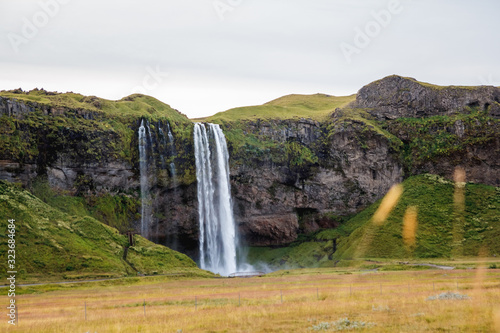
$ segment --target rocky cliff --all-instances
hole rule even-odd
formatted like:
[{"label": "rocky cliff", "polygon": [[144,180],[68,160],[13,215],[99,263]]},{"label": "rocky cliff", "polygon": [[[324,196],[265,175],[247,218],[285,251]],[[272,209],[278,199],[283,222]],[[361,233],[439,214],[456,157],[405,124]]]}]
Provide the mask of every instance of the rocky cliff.
[{"label": "rocky cliff", "polygon": [[359,108],[367,108],[369,113],[378,119],[419,118],[441,115],[451,115],[465,113],[474,109],[483,110],[496,119],[500,118],[500,89],[492,86],[465,87],[453,86],[443,87],[420,82],[413,79],[393,75],[367,85],[360,89],[353,106]]},{"label": "rocky cliff", "polygon": [[[226,136],[231,157],[231,181],[235,214],[244,242],[250,245],[283,245],[295,241],[300,234],[338,226],[349,216],[358,212],[383,196],[391,186],[414,174],[433,173],[451,179],[456,167],[464,168],[468,181],[500,186],[499,89],[494,87],[440,87],[397,76],[391,76],[363,87],[351,104],[335,109],[334,102],[328,116],[304,118],[286,117],[286,100],[280,100],[280,118],[269,114],[261,119],[207,119],[221,124]],[[140,218],[138,147],[137,129],[142,120],[147,120],[149,140],[150,190],[153,198],[152,239],[197,257],[198,224],[192,123],[174,110],[154,99],[138,95],[114,102],[73,94],[56,94],[40,91],[26,93],[17,91],[0,93],[0,126],[1,130],[0,165],[0,178],[32,187],[35,180],[42,178],[60,195],[81,197],[90,212],[105,222],[119,220],[123,230],[136,226]],[[172,130],[176,153],[172,156],[161,138],[170,126]],[[174,162],[178,174],[174,177],[167,166]],[[294,96],[295,109],[299,99],[308,97]],[[322,94],[322,113],[326,107]]]},{"label": "rocky cliff", "polygon": [[285,120],[249,124],[247,132],[257,135],[261,141],[274,143],[275,147],[270,148],[270,154],[255,152],[243,157],[238,154],[233,155],[232,182],[236,215],[246,239],[254,245],[277,245],[294,241],[299,232],[310,232],[325,228],[333,228],[340,222],[343,216],[353,214],[383,195],[391,185],[402,180],[402,169],[389,140],[376,132],[366,132],[360,140],[360,125],[355,123],[334,122],[329,124],[303,120],[295,121]]},{"label": "rocky cliff", "polygon": [[[237,219],[246,240],[253,245],[277,245],[294,241],[299,234],[337,226],[345,217],[360,211],[384,195],[391,186],[412,175],[431,172],[452,180],[456,167],[465,170],[467,181],[500,186],[500,124],[498,117],[500,89],[493,87],[440,87],[397,76],[391,76],[361,88],[353,103],[343,108],[334,110],[328,119],[321,121],[306,119],[270,120],[224,123],[232,151],[232,181]],[[243,142],[230,139],[242,136],[247,139]]]}]

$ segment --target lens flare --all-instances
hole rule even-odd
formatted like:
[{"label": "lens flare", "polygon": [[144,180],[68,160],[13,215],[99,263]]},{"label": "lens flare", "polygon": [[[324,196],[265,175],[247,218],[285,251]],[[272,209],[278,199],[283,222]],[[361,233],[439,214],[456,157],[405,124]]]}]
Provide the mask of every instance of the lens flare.
[{"label": "lens flare", "polygon": [[416,241],[416,233],[418,225],[417,214],[417,206],[409,206],[407,209],[403,218],[403,229],[402,234],[405,245],[409,247],[414,246]]},{"label": "lens flare", "polygon": [[465,196],[466,174],[465,170],[461,167],[456,167],[453,176],[455,184],[454,197],[453,195],[454,205],[454,220],[452,234],[453,238],[452,251],[451,250],[452,257],[458,257],[463,255],[463,246],[462,242],[463,238],[465,221]]},{"label": "lens flare", "polygon": [[454,173],[455,190],[454,195],[454,202],[456,211],[460,213],[464,211],[465,201],[465,197],[464,193],[466,182],[466,173],[464,169],[460,167],[456,167]]},{"label": "lens flare", "polygon": [[393,185],[383,199],[379,207],[373,216],[372,220],[375,225],[379,225],[383,224],[391,212],[397,204],[400,198],[403,191],[403,187],[400,183],[399,184]]}]

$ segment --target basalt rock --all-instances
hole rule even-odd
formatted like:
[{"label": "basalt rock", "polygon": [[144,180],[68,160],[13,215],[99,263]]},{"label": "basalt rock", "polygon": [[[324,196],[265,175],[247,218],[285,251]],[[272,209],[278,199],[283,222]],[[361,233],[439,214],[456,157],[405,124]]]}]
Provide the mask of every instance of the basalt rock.
[{"label": "basalt rock", "polygon": [[[298,233],[317,231],[322,228],[332,228],[338,225],[336,217],[354,214],[385,194],[392,185],[402,181],[403,177],[401,164],[393,153],[390,141],[383,136],[371,131],[366,131],[360,141],[360,124],[346,124],[340,122],[329,131],[329,138],[325,139],[324,128],[318,123],[302,121],[294,123],[294,131],[284,130],[271,124],[261,123],[261,126],[249,125],[258,133],[282,142],[290,138],[286,133],[295,133],[294,138],[301,138],[304,145],[309,146],[316,154],[321,156],[316,164],[311,166],[305,176],[287,165],[277,165],[268,158],[262,158],[258,166],[233,163],[231,174],[235,215],[244,239],[253,245],[276,245],[289,243],[295,239]],[[325,140],[321,145],[317,145],[319,140]],[[281,231],[277,231],[277,226],[281,226]]]},{"label": "basalt rock", "polygon": [[491,86],[463,87],[453,86],[443,87],[419,82],[414,79],[393,75],[367,85],[359,90],[353,107],[366,108],[369,113],[381,120],[388,119],[394,119],[402,117],[412,117],[419,118],[440,115],[448,115],[467,112],[473,109],[479,109],[487,111],[492,117],[499,118],[500,88]]}]

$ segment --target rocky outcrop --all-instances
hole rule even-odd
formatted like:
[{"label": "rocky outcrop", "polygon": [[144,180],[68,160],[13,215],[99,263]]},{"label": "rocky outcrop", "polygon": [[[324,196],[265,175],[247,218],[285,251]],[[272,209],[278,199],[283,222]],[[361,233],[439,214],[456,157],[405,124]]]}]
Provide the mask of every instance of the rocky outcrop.
[{"label": "rocky outcrop", "polygon": [[[74,193],[83,181],[90,190],[101,192],[110,192],[127,191],[138,186],[133,165],[125,159],[120,159],[113,145],[120,140],[119,136],[115,131],[104,129],[98,126],[97,113],[89,110],[58,107],[32,102],[22,102],[17,100],[0,97],[0,118],[3,114],[1,126],[9,140],[4,141],[0,150],[0,179],[16,182],[28,185],[38,176],[45,177],[51,186],[58,189]],[[70,126],[68,120],[74,121]]]},{"label": "rocky outcrop", "polygon": [[290,139],[297,140],[307,145],[313,144],[316,140],[320,138],[321,134],[320,130],[321,124],[317,121],[302,118],[298,120],[269,120],[265,121],[261,120],[253,121],[248,122],[244,133],[252,133],[271,141],[284,143],[290,140]]},{"label": "rocky outcrop", "polygon": [[369,113],[381,120],[388,119],[394,119],[402,117],[413,117],[418,118],[439,115],[449,115],[458,113],[467,112],[466,108],[486,110],[493,117],[500,118],[500,89],[492,86],[466,87],[457,87],[453,86],[443,87],[419,82],[414,79],[393,75],[367,85],[359,90],[353,107],[360,108],[366,108]]},{"label": "rocky outcrop", "polygon": [[[101,113],[83,108],[76,108],[60,107],[34,102],[29,102],[27,103],[19,101],[15,99],[11,99],[0,96],[0,116],[4,115],[16,118],[21,118],[33,112],[40,111],[44,115],[60,116],[69,115],[77,116],[86,119],[94,119],[103,115]],[[92,99],[87,98],[88,101],[92,101]]]}]

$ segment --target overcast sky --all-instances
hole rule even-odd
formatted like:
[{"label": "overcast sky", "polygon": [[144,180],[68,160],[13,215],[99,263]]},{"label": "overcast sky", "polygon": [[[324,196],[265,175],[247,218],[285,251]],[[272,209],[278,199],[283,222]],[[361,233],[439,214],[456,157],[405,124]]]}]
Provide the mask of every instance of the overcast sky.
[{"label": "overcast sky", "polygon": [[152,95],[192,118],[210,115],[233,107],[260,104],[290,93],[345,95],[354,93],[365,84],[391,74],[410,76],[422,81],[445,85],[500,85],[499,0],[493,0],[173,0],[109,1],[103,0],[0,0],[0,90],[19,88],[29,90],[36,87],[59,92],[71,91],[116,100],[136,92]]}]

